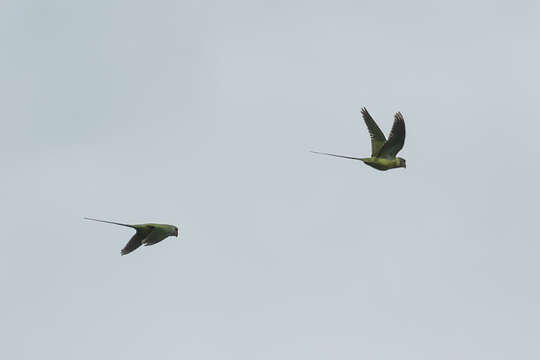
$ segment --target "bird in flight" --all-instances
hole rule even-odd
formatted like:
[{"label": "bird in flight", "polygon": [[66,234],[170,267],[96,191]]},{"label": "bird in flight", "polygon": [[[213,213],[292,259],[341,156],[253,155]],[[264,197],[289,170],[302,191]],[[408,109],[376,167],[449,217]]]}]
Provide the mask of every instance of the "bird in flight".
[{"label": "bird in flight", "polygon": [[401,113],[397,112],[394,117],[394,121],[392,129],[387,140],[378,126],[365,107],[363,107],[361,112],[370,134],[371,140],[371,157],[367,158],[360,158],[354,157],[314,151],[310,151],[313,153],[363,161],[367,165],[379,170],[385,170],[402,167],[406,168],[406,160],[395,155],[403,148],[405,137],[405,126],[404,119]]},{"label": "bird in flight", "polygon": [[118,225],[132,228],[136,230],[136,232],[121,251],[121,255],[125,255],[130,253],[142,245],[148,246],[153,245],[161,241],[170,236],[174,236],[178,237],[178,227],[166,224],[156,224],[152,223],[144,224],[127,224],[85,217],[84,219]]}]

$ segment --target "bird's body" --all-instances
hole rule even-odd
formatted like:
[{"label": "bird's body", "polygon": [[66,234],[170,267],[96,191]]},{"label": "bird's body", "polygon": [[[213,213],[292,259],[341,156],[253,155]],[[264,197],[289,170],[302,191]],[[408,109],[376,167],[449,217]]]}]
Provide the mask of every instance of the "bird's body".
[{"label": "bird's body", "polygon": [[396,157],[397,153],[401,150],[404,144],[405,136],[405,126],[403,117],[400,112],[396,113],[393,127],[387,140],[378,126],[368,112],[366,108],[362,108],[362,114],[369,131],[371,139],[372,151],[371,157],[367,158],[363,158],[312,151],[314,153],[350,159],[359,160],[363,162],[367,165],[379,170],[388,170],[393,168],[406,167],[406,161],[402,158]]},{"label": "bird's body", "polygon": [[362,158],[361,161],[362,161],[367,165],[379,170],[388,170],[394,168],[404,167],[403,165],[402,167],[402,162],[399,158],[389,159],[373,157],[369,157],[371,158]]},{"label": "bird's body", "polygon": [[178,236],[178,229],[175,225],[150,223],[142,224],[127,224],[91,218],[86,218],[84,219],[95,221],[118,225],[132,228],[136,230],[136,232],[121,251],[122,256],[128,254],[142,245],[146,246],[153,245],[161,241],[170,236]]}]

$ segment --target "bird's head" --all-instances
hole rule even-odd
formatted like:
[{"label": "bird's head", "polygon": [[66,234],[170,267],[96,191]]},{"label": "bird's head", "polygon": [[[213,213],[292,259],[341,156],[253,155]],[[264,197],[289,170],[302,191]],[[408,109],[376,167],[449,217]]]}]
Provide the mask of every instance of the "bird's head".
[{"label": "bird's head", "polygon": [[398,158],[399,160],[399,166],[405,168],[406,168],[406,160],[402,158]]},{"label": "bird's head", "polygon": [[179,231],[178,227],[175,226],[174,229],[174,236],[178,237],[178,233]]}]

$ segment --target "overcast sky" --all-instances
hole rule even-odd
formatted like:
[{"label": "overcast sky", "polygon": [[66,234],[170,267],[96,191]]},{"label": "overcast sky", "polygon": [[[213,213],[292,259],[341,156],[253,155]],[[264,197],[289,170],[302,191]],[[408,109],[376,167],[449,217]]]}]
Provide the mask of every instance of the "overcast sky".
[{"label": "overcast sky", "polygon": [[[539,1],[70,1],[6,0],[0,4],[0,24],[1,160],[0,211],[2,226],[0,357],[7,359],[312,359],[490,359],[540,359],[539,225],[540,178],[539,121],[540,5]],[[407,168],[380,172],[356,161],[312,155],[309,149],[369,157],[370,139],[359,113],[365,105],[387,135],[397,110],[404,114],[408,134],[401,156],[407,159]],[[158,222],[179,225],[181,235],[121,257],[119,252],[133,233],[131,229],[82,220],[86,216],[130,223]]]}]

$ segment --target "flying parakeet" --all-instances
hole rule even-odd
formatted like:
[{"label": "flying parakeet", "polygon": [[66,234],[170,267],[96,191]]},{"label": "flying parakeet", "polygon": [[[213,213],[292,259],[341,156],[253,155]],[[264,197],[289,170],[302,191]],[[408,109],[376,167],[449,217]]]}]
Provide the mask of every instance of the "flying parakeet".
[{"label": "flying parakeet", "polygon": [[134,229],[137,231],[121,251],[121,255],[125,255],[135,250],[142,245],[148,246],[153,245],[161,241],[170,236],[174,236],[178,237],[178,227],[166,224],[156,224],[152,223],[144,224],[126,224],[103,220],[85,217],[84,219],[129,227]]},{"label": "flying parakeet", "polygon": [[387,140],[378,126],[365,107],[361,111],[364,120],[370,133],[372,150],[371,157],[367,158],[360,158],[320,152],[312,151],[314,153],[350,159],[359,160],[372,167],[379,170],[385,170],[402,167],[406,168],[406,160],[395,155],[403,148],[405,137],[405,126],[404,119],[401,113],[397,112],[394,117],[393,127]]}]

